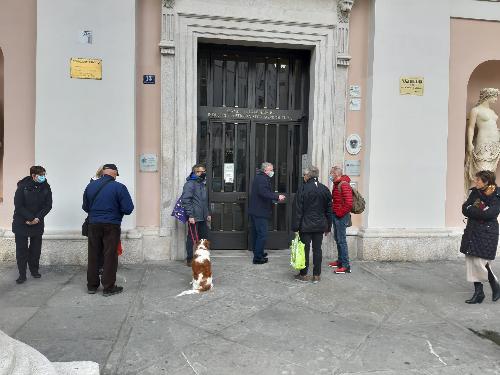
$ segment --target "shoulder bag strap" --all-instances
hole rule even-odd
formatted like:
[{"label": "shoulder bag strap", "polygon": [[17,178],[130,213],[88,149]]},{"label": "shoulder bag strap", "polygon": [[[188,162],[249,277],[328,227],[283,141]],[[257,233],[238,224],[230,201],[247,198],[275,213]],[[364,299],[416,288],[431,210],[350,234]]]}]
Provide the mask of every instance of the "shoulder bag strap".
[{"label": "shoulder bag strap", "polygon": [[111,182],[115,181],[112,179],[111,179],[102,184],[98,189],[89,205],[89,212],[92,207],[94,202],[98,195],[105,186]]}]

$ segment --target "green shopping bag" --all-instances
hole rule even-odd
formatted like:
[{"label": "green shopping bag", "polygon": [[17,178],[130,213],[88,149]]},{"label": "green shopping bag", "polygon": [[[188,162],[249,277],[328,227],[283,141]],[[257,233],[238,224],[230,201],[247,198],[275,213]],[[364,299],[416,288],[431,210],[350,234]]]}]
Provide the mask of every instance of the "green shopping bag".
[{"label": "green shopping bag", "polygon": [[306,267],[305,262],[305,253],[304,249],[305,245],[301,242],[299,237],[299,233],[297,232],[294,239],[292,240],[290,248],[291,252],[291,265],[294,269],[298,270],[302,270]]}]

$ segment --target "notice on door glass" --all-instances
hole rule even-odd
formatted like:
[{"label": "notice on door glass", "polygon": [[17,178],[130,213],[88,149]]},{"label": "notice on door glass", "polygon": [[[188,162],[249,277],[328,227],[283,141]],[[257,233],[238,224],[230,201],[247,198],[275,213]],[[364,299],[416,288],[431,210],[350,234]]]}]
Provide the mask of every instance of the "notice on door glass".
[{"label": "notice on door glass", "polygon": [[224,179],[225,183],[234,183],[234,163],[225,163],[224,166]]}]

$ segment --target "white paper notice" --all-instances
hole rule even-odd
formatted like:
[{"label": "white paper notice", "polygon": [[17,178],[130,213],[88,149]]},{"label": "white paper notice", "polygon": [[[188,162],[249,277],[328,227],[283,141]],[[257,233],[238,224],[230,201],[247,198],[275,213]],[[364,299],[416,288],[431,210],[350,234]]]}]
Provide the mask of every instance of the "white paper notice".
[{"label": "white paper notice", "polygon": [[234,163],[225,163],[224,166],[224,179],[225,183],[234,183]]}]

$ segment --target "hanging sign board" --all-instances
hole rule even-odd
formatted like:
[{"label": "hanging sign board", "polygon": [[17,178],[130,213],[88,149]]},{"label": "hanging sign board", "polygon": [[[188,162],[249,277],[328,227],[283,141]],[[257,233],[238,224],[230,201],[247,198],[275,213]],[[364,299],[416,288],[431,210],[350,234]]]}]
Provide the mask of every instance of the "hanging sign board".
[{"label": "hanging sign board", "polygon": [[224,179],[225,183],[234,183],[234,163],[225,163],[224,166]]},{"label": "hanging sign board", "polygon": [[70,58],[70,77],[78,79],[85,79],[102,80],[102,60],[95,58]]},{"label": "hanging sign board", "polygon": [[423,96],[424,92],[424,77],[400,77],[400,95]]}]

